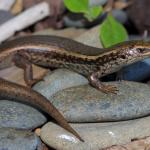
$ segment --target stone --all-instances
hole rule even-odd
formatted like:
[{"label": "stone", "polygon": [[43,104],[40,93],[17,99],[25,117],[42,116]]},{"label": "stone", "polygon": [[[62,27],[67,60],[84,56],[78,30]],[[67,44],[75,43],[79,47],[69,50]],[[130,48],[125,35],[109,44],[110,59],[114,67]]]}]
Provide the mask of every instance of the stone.
[{"label": "stone", "polygon": [[43,124],[47,121],[46,117],[39,111],[35,108],[33,107],[22,103],[14,102],[6,100],[1,100],[0,103],[0,127],[7,127],[23,129],[33,129],[37,127],[42,125]]},{"label": "stone", "polygon": [[101,148],[105,148],[114,145],[126,144],[132,141],[130,140],[139,139],[150,135],[150,117],[144,117],[146,118],[137,119],[133,120],[110,123],[95,123],[71,124],[71,125],[80,135],[85,141],[84,143],[80,141],[70,133],[66,131],[66,130],[51,122],[48,123],[42,127],[40,136],[43,141],[48,145],[58,150],[100,150]]},{"label": "stone", "polygon": [[14,16],[8,11],[4,10],[0,10],[0,25],[9,20],[13,18]]},{"label": "stone", "polygon": [[117,78],[122,80],[137,81],[143,81],[148,79],[150,74],[150,58],[148,58],[146,59],[138,62],[125,67],[120,70],[117,76]]},{"label": "stone", "polygon": [[87,45],[96,47],[101,48],[102,48],[102,45],[99,39],[100,29],[99,25],[97,26],[96,26],[92,28],[86,32],[82,34],[76,38],[74,39],[77,41]]},{"label": "stone", "polygon": [[45,97],[49,98],[54,94],[57,92],[70,87],[77,86],[85,84],[89,83],[88,82],[88,80],[82,76],[76,73],[66,69],[59,69],[55,70],[52,74],[50,71],[44,78],[44,81],[38,83],[32,88],[35,90],[39,92],[45,96]]},{"label": "stone", "polygon": [[106,0],[89,0],[89,6],[94,6],[103,5],[108,1]]},{"label": "stone", "polygon": [[121,23],[124,24],[127,20],[128,18],[126,13],[125,12],[125,11],[117,9],[114,9],[112,12],[112,14],[115,18],[117,20]]},{"label": "stone", "polygon": [[147,138],[133,140],[132,142],[126,144],[120,145],[112,146],[108,148],[102,149],[103,150],[150,150],[150,137],[145,137]]},{"label": "stone", "polygon": [[78,29],[71,27],[72,28],[67,28],[59,30],[56,30],[51,28],[36,32],[35,35],[51,35],[64,37],[68,38],[72,38],[71,39],[80,36],[78,35],[82,35],[86,30],[87,29]]},{"label": "stone", "polygon": [[33,133],[29,131],[17,130],[9,128],[0,128],[0,150],[36,150],[41,147],[41,142],[39,138]]},{"label": "stone", "polygon": [[72,27],[75,28],[85,28],[86,25],[87,27],[87,24],[90,25],[88,24],[92,22],[88,22],[86,18],[85,20],[85,17],[81,14],[75,14],[71,12],[68,12],[63,18],[64,26],[68,28]]},{"label": "stone", "polygon": [[[49,95],[45,92],[47,94],[41,93],[44,95],[50,99],[50,100],[58,109],[65,117],[69,122],[94,122],[115,121],[133,119],[144,116],[149,115],[150,109],[150,87],[146,84],[128,81],[124,81],[120,82],[110,82],[106,84],[115,85],[118,89],[119,91],[115,94],[106,94],[94,88],[89,85],[83,85],[66,89],[58,92],[52,96],[47,96]],[[68,85],[70,81],[68,79],[67,83]]]}]

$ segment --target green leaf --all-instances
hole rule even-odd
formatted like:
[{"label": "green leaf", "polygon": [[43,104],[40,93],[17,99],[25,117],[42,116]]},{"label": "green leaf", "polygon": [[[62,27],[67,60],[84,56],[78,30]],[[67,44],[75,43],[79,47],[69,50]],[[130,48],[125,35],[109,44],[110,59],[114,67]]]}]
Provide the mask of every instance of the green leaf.
[{"label": "green leaf", "polygon": [[64,0],[64,3],[67,8],[71,11],[75,13],[82,13],[80,12],[84,13],[88,11],[88,0]]},{"label": "green leaf", "polygon": [[101,6],[92,6],[94,7],[89,7],[87,12],[86,12],[84,16],[90,21],[94,20],[95,19],[101,14],[103,10]]},{"label": "green leaf", "polygon": [[101,6],[97,6],[89,7],[89,0],[64,0],[64,3],[67,8],[71,11],[75,13],[84,13],[84,16],[90,21],[94,20],[95,19],[99,16],[102,11],[102,7]]},{"label": "green leaf", "polygon": [[127,40],[128,36],[126,29],[124,28],[122,24],[121,24],[117,21],[116,21],[112,15],[108,15],[105,21],[101,24],[100,29],[100,39],[104,47],[109,47],[113,45],[124,41]]}]

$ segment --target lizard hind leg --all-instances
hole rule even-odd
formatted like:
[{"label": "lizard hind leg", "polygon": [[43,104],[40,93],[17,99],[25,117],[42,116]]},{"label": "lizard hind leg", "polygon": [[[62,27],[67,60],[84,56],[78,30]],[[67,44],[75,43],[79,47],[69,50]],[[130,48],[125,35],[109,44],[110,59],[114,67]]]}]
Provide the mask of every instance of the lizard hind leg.
[{"label": "lizard hind leg", "polygon": [[20,55],[15,55],[13,59],[14,62],[16,66],[24,70],[24,80],[27,85],[27,86],[31,88],[33,85],[39,81],[42,81],[43,80],[43,76],[40,77],[35,79],[33,77],[33,69],[32,64],[29,60],[24,57]]},{"label": "lizard hind leg", "polygon": [[99,79],[100,75],[100,74],[99,70],[98,72],[93,73],[89,76],[89,80],[92,86],[93,86],[99,90],[103,92],[108,94],[109,93],[117,94],[115,93],[118,91],[117,87],[116,87],[112,85],[106,85],[102,83]]}]

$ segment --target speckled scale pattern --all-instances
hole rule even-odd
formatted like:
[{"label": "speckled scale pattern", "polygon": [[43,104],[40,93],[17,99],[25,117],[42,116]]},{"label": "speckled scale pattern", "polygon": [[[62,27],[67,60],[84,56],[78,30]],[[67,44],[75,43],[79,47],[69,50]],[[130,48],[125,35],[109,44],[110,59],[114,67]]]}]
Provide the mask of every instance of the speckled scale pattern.
[{"label": "speckled scale pattern", "polygon": [[[124,42],[106,49],[101,49],[82,44],[73,40],[61,37],[53,36],[28,36],[26,37],[22,37],[5,43],[0,46],[1,53],[0,54],[0,60],[6,61],[6,57],[10,56],[11,54],[15,55],[16,53],[27,59],[32,63],[43,67],[47,67],[66,68],[74,71],[86,76],[88,76],[92,73],[97,71],[101,72],[101,77],[119,70],[120,68],[124,66],[143,59],[150,56],[150,42],[136,41]],[[2,66],[0,62],[0,68]]]}]

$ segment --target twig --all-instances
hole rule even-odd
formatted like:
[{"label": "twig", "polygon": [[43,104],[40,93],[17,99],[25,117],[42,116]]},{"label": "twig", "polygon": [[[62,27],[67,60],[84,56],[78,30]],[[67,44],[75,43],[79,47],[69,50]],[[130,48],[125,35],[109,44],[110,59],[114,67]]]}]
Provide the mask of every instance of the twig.
[{"label": "twig", "polygon": [[43,3],[40,3],[28,9],[19,15],[11,19],[0,26],[0,32],[1,30],[0,39],[0,43],[5,40],[12,36],[16,31],[19,31],[26,28],[27,27],[44,18],[50,15],[50,11],[49,6],[46,2],[41,2]]}]

